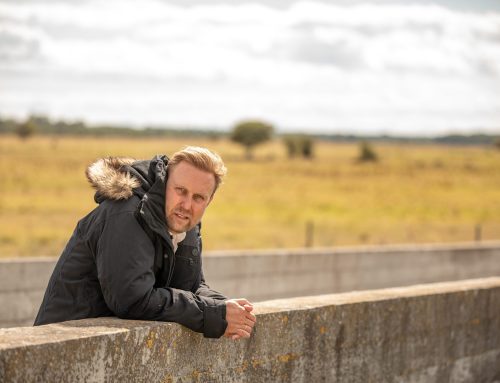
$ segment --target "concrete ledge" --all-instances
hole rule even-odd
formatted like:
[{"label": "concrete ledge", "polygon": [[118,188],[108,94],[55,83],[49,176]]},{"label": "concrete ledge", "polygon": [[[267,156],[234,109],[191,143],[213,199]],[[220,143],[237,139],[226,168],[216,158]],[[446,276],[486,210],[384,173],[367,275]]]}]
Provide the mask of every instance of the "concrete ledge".
[{"label": "concrete ledge", "polygon": [[126,321],[110,318],[75,321],[32,328],[0,329],[0,382],[66,381],[114,382],[135,381],[160,382],[364,382],[492,382],[500,380],[500,277],[491,278],[370,291],[269,301],[257,304],[258,321],[253,338],[243,341],[209,340],[176,324],[138,321]]}]

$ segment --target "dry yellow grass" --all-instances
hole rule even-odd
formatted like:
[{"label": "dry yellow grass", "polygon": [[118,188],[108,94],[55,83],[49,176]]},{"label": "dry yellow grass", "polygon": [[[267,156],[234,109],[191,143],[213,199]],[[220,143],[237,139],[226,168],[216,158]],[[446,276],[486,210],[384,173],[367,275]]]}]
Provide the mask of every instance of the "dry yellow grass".
[{"label": "dry yellow grass", "polygon": [[93,194],[84,177],[84,168],[95,159],[104,156],[131,156],[137,158],[149,158],[158,153],[170,154],[184,145],[190,144],[207,146],[223,155],[229,170],[228,178],[204,216],[204,249],[295,247],[304,246],[306,221],[314,222],[314,245],[319,246],[416,242],[444,242],[473,240],[475,224],[481,224],[483,240],[500,238],[500,152],[492,148],[397,145],[375,145],[381,161],[374,164],[360,164],[355,161],[358,151],[357,145],[320,142],[316,144],[316,157],[312,160],[288,160],[281,142],[272,142],[257,149],[255,162],[244,162],[242,148],[225,140],[211,141],[206,139],[64,138],[36,137],[24,142],[13,136],[0,136],[0,256],[33,255],[58,255],[79,219],[94,207]]}]

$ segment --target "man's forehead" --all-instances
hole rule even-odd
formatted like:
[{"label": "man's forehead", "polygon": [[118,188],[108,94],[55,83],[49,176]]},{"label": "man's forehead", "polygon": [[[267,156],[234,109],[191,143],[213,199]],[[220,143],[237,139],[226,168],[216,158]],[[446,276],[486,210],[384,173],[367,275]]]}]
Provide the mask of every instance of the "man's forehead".
[{"label": "man's forehead", "polygon": [[215,176],[211,173],[200,169],[184,161],[183,161],[173,167],[169,168],[169,177],[168,179],[176,185],[193,187],[197,189],[209,189],[203,192],[211,193],[211,192],[215,185]]}]

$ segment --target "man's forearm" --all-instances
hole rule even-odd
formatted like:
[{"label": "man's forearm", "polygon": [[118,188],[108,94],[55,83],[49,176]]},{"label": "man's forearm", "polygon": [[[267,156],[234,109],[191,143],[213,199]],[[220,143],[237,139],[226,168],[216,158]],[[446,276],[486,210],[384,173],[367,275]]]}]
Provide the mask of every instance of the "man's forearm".
[{"label": "man's forearm", "polygon": [[217,291],[212,289],[203,281],[200,284],[199,288],[196,290],[195,294],[200,296],[207,297],[219,300],[224,300],[224,301],[228,299],[228,297]]}]

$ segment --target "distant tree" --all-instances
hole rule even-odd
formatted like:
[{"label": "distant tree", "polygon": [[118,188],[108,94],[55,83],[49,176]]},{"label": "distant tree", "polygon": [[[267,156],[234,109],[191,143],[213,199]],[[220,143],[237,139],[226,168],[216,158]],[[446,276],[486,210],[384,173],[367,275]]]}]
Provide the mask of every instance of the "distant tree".
[{"label": "distant tree", "polygon": [[253,148],[258,145],[269,140],[272,136],[274,130],[272,125],[258,120],[246,120],[235,125],[230,136],[231,140],[244,146],[246,150],[246,159],[252,159],[253,155]]},{"label": "distant tree", "polygon": [[363,162],[374,162],[378,161],[378,156],[372,147],[368,142],[364,141],[360,143],[360,151],[358,159],[358,161]]},{"label": "distant tree", "polygon": [[311,137],[304,135],[288,135],[283,137],[283,141],[287,149],[288,157],[292,158],[296,156],[301,156],[305,158],[313,158],[313,141]]},{"label": "distant tree", "polygon": [[37,130],[37,127],[35,123],[29,119],[23,123],[19,124],[16,129],[16,133],[20,138],[24,140],[28,138],[34,134]]}]

